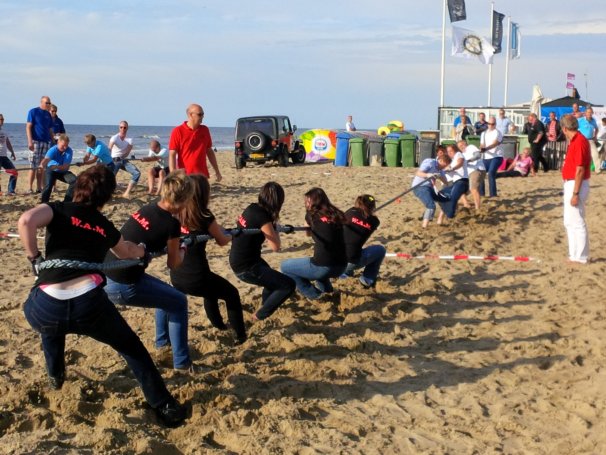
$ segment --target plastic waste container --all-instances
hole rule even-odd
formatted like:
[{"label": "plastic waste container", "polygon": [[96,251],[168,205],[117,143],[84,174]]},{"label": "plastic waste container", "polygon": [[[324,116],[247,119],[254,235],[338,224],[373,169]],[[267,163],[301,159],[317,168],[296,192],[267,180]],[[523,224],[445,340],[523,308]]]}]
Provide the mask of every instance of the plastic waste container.
[{"label": "plastic waste container", "polygon": [[401,167],[401,155],[399,143],[401,142],[397,139],[391,138],[387,138],[384,142],[385,158],[385,162],[388,167]]},{"label": "plastic waste container", "polygon": [[445,147],[448,145],[456,145],[456,141],[452,139],[444,139],[446,140],[442,140],[441,145]]},{"label": "plastic waste container", "polygon": [[365,142],[365,138],[354,137],[349,140],[350,158],[351,162],[351,166],[366,166]]},{"label": "plastic waste container", "polygon": [[501,148],[503,152],[503,159],[514,159],[516,155],[517,136],[510,136],[508,135],[503,137],[503,142],[502,140]]},{"label": "plastic waste container", "polygon": [[526,135],[518,135],[517,138],[517,142],[518,146],[517,149],[518,153],[522,151],[526,147],[530,148],[530,144],[528,140],[528,136]]},{"label": "plastic waste container", "polygon": [[399,140],[401,152],[402,166],[405,167],[415,167],[416,136],[412,134],[406,134],[401,136]]},{"label": "plastic waste container", "polygon": [[436,141],[433,139],[427,139],[421,138],[419,141],[419,151],[417,163],[417,166],[421,164],[425,159],[431,158],[435,158],[436,154]]},{"label": "plastic waste container", "polygon": [[470,145],[474,145],[479,148],[480,148],[480,136],[473,135],[469,135],[466,139],[468,144]]},{"label": "plastic waste container", "polygon": [[349,140],[353,137],[350,133],[346,132],[341,132],[336,135],[337,139],[334,164],[336,166],[348,166],[349,148]]},{"label": "plastic waste container", "polygon": [[384,145],[385,137],[380,136],[369,138],[367,142],[367,148],[368,164],[371,166],[382,166],[384,158]]}]

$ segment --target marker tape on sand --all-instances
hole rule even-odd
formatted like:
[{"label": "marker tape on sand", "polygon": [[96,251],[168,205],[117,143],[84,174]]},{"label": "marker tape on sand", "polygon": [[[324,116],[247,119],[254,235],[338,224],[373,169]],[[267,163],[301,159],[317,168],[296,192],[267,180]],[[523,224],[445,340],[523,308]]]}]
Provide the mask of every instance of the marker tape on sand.
[{"label": "marker tape on sand", "polygon": [[478,256],[464,254],[450,255],[434,255],[428,254],[415,256],[410,254],[402,253],[387,253],[386,257],[409,260],[455,260],[453,261],[462,260],[498,261],[530,262],[541,262],[536,258],[525,256],[500,256],[496,255]]},{"label": "marker tape on sand", "polygon": [[[0,238],[18,238],[20,237],[19,234],[15,233],[0,233]],[[38,236],[37,239],[43,239],[46,237],[42,236]]]}]

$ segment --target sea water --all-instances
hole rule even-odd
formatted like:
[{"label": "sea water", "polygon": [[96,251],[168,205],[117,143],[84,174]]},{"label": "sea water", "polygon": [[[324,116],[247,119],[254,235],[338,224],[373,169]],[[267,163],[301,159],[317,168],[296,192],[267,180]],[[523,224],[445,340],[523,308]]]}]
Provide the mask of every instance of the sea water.
[{"label": "sea water", "polygon": [[[74,152],[73,162],[81,160],[85,153],[84,134],[94,134],[97,139],[108,145],[110,138],[119,132],[117,125],[65,125],[66,132],[70,139],[70,146]],[[168,148],[169,137],[174,126],[145,126],[129,125],[127,137],[133,138],[133,150],[130,155],[140,158],[148,155],[149,144],[152,139],[158,140],[163,147]],[[21,165],[28,162],[28,150],[25,124],[13,123],[6,123],[2,128],[9,137],[17,158],[15,163]],[[234,127],[209,127],[213,141],[213,146],[219,151],[233,151],[235,131]]]}]

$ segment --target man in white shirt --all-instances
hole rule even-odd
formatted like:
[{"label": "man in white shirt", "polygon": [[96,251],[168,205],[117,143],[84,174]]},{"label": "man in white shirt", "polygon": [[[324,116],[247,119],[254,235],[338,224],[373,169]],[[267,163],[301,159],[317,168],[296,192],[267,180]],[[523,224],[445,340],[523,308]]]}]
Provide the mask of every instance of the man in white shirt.
[{"label": "man in white shirt", "polygon": [[130,193],[132,189],[137,183],[141,174],[138,168],[127,159],[133,147],[132,142],[132,138],[126,136],[128,129],[128,122],[123,120],[119,125],[119,131],[117,135],[112,136],[109,142],[109,148],[111,152],[111,156],[115,166],[114,174],[117,174],[120,169],[124,170],[130,174],[131,178],[125,191],[122,196],[127,199],[130,198]]},{"label": "man in white shirt", "polygon": [[486,173],[486,169],[479,149],[474,145],[468,145],[466,140],[462,140],[457,143],[458,147],[466,161],[469,180],[469,190],[470,190],[476,211],[480,209],[481,205],[480,188],[481,184],[483,184]]},{"label": "man in white shirt", "polygon": [[515,126],[509,118],[505,116],[505,109],[499,109],[498,116],[496,120],[496,129],[500,132],[502,136],[510,134],[510,130],[512,126],[515,128]]},{"label": "man in white shirt", "polygon": [[352,117],[350,114],[347,118],[345,129],[349,132],[356,131],[356,128],[354,124],[353,125]]},{"label": "man in white shirt", "polygon": [[[503,160],[503,153],[501,145],[503,139],[503,135],[496,127],[496,121],[495,117],[490,117],[488,123],[488,129],[482,133],[480,141],[481,145],[480,151],[484,153],[484,165],[488,176],[489,186],[489,197],[497,197],[497,192],[496,175]],[[479,190],[481,196],[485,195],[484,181],[482,180]]]}]

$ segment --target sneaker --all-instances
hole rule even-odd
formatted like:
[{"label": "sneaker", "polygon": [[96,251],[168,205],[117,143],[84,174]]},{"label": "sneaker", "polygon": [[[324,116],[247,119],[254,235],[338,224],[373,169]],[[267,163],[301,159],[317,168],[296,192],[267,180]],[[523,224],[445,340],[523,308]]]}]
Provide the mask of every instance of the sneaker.
[{"label": "sneaker", "polygon": [[48,379],[49,384],[52,389],[55,390],[60,390],[62,387],[64,383],[65,379],[65,375],[61,374],[57,376],[53,376],[49,374]]},{"label": "sneaker", "polygon": [[359,280],[363,287],[367,289],[373,287],[375,283],[362,275],[363,276],[360,276]]},{"label": "sneaker", "polygon": [[7,192],[6,195],[8,196],[12,196],[10,197],[16,196],[16,194],[13,190],[13,192]]},{"label": "sneaker", "polygon": [[209,368],[205,366],[192,363],[188,365],[183,367],[176,367],[175,366],[174,371],[182,373],[194,375],[204,373],[210,371],[210,368]]},{"label": "sneaker", "polygon": [[186,408],[171,397],[166,403],[153,409],[157,417],[164,426],[172,428],[180,426],[186,418]]}]

